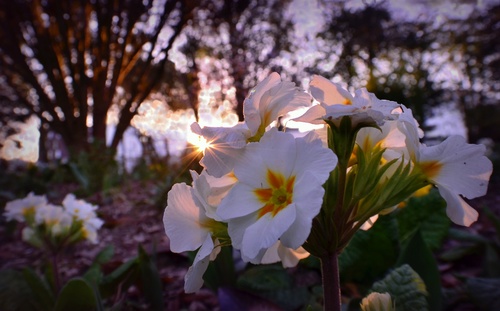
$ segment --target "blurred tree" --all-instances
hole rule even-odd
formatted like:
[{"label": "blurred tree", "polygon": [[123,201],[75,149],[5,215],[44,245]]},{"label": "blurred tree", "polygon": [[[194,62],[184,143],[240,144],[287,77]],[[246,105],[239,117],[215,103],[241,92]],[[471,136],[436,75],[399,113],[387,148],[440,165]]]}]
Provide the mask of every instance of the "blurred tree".
[{"label": "blurred tree", "polygon": [[[429,114],[429,107],[440,103],[441,90],[439,84],[432,79],[428,67],[436,65],[425,55],[433,50],[432,42],[435,38],[435,33],[430,24],[423,22],[411,22],[399,20],[394,20],[384,3],[378,3],[371,5],[367,5],[358,9],[347,9],[344,2],[336,2],[327,11],[327,20],[324,30],[319,35],[319,39],[324,41],[323,48],[324,58],[319,60],[317,65],[312,68],[308,68],[308,72],[322,75],[329,78],[339,77],[350,86],[360,87],[364,86],[379,97],[403,103],[411,108],[416,117],[422,125]],[[335,62],[334,66],[330,65]]]},{"label": "blurred tree", "polygon": [[484,11],[475,10],[466,20],[453,20],[448,23],[446,35],[441,38],[450,45],[449,62],[455,64],[460,70],[464,77],[460,82],[456,84],[451,97],[457,102],[462,110],[468,131],[469,141],[476,142],[482,138],[489,138],[498,143],[500,142],[500,132],[497,127],[500,122],[500,107],[499,103],[500,93],[500,4],[494,4]]},{"label": "blurred tree", "polygon": [[[168,52],[191,16],[195,5],[193,1],[183,0],[144,1],[122,0],[94,0],[90,1],[52,0],[0,1],[0,100],[7,104],[2,106],[1,117],[11,119],[20,116],[37,115],[42,122],[42,126],[47,126],[61,136],[71,155],[76,155],[81,151],[88,151],[92,143],[97,144],[111,155],[115,154],[117,147],[139,106],[158,85],[165,70],[169,76],[175,69],[168,60]],[[117,124],[110,144],[106,146],[106,119],[112,106],[117,108]]]},{"label": "blurred tree", "polygon": [[[240,120],[243,120],[243,102],[249,91],[264,75],[273,71],[280,72],[282,68],[273,61],[283,52],[290,49],[290,37],[293,30],[293,24],[291,20],[286,18],[283,14],[291,0],[225,0],[221,1],[209,0],[204,3],[204,10],[199,10],[194,20],[196,31],[198,50],[202,55],[208,53],[224,63],[220,66],[226,70],[235,89],[236,111]],[[214,71],[213,75],[221,75]]]}]

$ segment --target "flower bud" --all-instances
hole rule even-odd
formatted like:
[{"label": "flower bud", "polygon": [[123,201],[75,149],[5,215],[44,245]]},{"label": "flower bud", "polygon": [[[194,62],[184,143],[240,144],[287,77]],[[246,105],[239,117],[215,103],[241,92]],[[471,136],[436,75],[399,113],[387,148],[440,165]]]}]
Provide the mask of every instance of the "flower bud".
[{"label": "flower bud", "polygon": [[362,300],[361,305],[361,311],[391,311],[395,310],[390,294],[384,293],[372,292],[366,297]]}]

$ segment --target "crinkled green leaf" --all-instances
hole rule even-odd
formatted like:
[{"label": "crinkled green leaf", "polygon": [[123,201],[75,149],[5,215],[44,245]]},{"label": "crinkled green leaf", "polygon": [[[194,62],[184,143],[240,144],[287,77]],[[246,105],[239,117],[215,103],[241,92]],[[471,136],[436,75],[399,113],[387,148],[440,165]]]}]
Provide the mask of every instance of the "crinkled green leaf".
[{"label": "crinkled green leaf", "polygon": [[375,283],[371,289],[372,292],[389,293],[396,306],[396,310],[401,311],[424,311],[428,310],[428,303],[426,297],[427,293],[425,284],[418,274],[408,265],[405,264],[393,270],[383,279]]},{"label": "crinkled green leaf", "polygon": [[398,237],[397,225],[395,219],[390,215],[386,216],[380,216],[374,226],[367,231],[359,230],[339,257],[339,265],[341,277],[344,281],[352,281],[366,284],[368,286],[377,278],[381,276],[390,267],[394,265],[397,259],[399,248],[397,237]]},{"label": "crinkled green leaf", "polygon": [[483,310],[500,310],[500,278],[471,278],[466,281],[466,287],[469,294],[475,304]]},{"label": "crinkled green leaf", "polygon": [[433,189],[429,194],[423,197],[415,197],[410,199],[406,207],[400,210],[397,216],[401,238],[404,240],[412,236],[416,230],[420,230],[422,236],[428,247],[432,250],[438,249],[441,245],[444,238],[447,236],[451,223],[445,212],[446,204],[437,191]]}]

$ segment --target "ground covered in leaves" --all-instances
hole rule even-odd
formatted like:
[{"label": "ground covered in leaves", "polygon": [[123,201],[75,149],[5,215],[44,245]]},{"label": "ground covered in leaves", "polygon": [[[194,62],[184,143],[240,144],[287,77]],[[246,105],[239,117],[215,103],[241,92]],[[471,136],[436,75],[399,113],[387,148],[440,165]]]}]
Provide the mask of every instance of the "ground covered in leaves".
[{"label": "ground covered in leaves", "polygon": [[[99,232],[99,243],[95,245],[86,243],[77,246],[62,255],[59,265],[60,270],[64,279],[82,275],[91,264],[98,253],[112,244],[114,253],[111,259],[102,266],[104,274],[110,273],[127,261],[137,256],[139,245],[154,259],[163,287],[164,310],[283,310],[278,305],[263,298],[257,298],[251,294],[229,287],[219,288],[218,292],[205,288],[194,294],[184,294],[183,289],[183,278],[189,266],[188,254],[175,254],[169,251],[169,242],[164,232],[162,220],[164,204],[158,204],[157,195],[158,186],[150,181],[129,181],[104,193],[94,194],[83,199],[99,206],[98,214],[105,221],[105,225]],[[465,277],[481,277],[500,269],[498,262],[492,262],[487,255],[489,247],[498,243],[497,236],[499,229],[484,210],[486,208],[498,217],[500,213],[500,204],[499,181],[494,179],[490,185],[488,195],[470,202],[480,213],[479,221],[469,228],[452,227],[457,238],[447,238],[439,250],[435,253],[445,294],[450,296],[446,305],[447,310],[477,310],[476,306],[470,302],[470,298],[460,294],[465,285],[463,281]],[[21,227],[3,220],[0,223],[0,269],[19,269],[28,266],[34,268],[41,267],[45,259],[41,252],[21,241]],[[320,303],[320,298],[314,297],[315,292],[320,296],[320,274],[318,270],[302,264],[297,267],[286,271],[294,287],[307,288],[309,293],[309,305]],[[133,284],[121,295],[116,295],[112,299],[125,301],[126,310],[148,310],[148,303],[143,298],[143,289]],[[51,202],[59,203],[66,194],[78,190],[78,184],[66,183],[57,186],[48,195]],[[347,298],[361,298],[356,284],[348,283],[342,288]],[[485,240],[491,240],[491,245],[486,244]],[[483,239],[484,244],[476,242]],[[286,309],[295,309],[293,305]],[[297,292],[296,296],[304,292]]]}]

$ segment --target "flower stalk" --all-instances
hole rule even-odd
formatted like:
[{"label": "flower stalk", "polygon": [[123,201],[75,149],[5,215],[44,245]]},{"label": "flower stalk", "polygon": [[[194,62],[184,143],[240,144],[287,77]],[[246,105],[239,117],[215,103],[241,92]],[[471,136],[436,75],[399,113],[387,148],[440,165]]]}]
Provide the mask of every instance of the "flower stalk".
[{"label": "flower stalk", "polygon": [[338,253],[334,252],[333,254],[327,254],[320,258],[323,287],[324,299],[324,311],[341,311],[341,293],[339,273],[338,258]]}]

